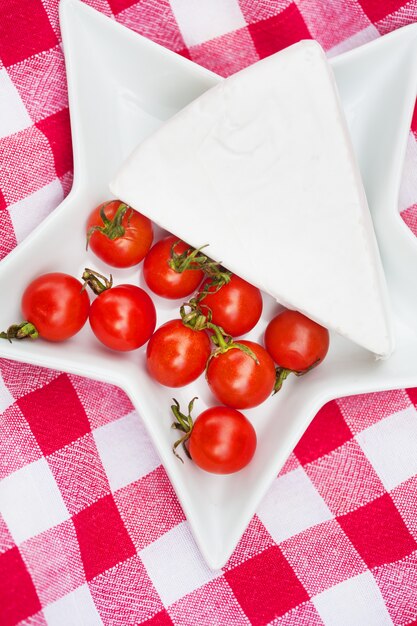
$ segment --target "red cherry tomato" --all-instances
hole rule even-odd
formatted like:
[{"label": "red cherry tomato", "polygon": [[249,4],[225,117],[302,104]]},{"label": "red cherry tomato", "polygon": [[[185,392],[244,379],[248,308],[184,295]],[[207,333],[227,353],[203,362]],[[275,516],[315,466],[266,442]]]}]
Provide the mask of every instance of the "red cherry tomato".
[{"label": "red cherry tomato", "polygon": [[238,348],[233,348],[224,353],[214,357],[210,360],[207,370],[207,380],[211,390],[217,399],[224,404],[231,407],[241,409],[254,407],[260,404],[272,394],[276,378],[275,366],[271,358],[264,348],[258,344],[250,341],[243,340],[239,342],[251,349],[258,359],[259,364],[249,355]]},{"label": "red cherry tomato", "polygon": [[251,460],[255,452],[257,440],[255,431],[252,425],[244,415],[235,409],[221,406],[217,406],[208,409],[201,413],[195,421],[188,444],[190,456],[197,466],[206,471],[218,474],[228,474],[236,472],[245,467]]},{"label": "red cherry tomato", "polygon": [[24,291],[21,304],[22,312],[25,319],[33,324],[42,338],[51,341],[62,341],[71,337],[81,330],[87,320],[90,306],[89,298],[81,283],[75,277],[62,273],[49,273],[40,276],[31,282]]},{"label": "red cherry tomato", "polygon": [[[87,235],[89,239],[89,244],[94,253],[104,262],[114,267],[123,268],[134,266],[143,260],[152,245],[153,237],[152,223],[149,219],[119,200],[103,203],[93,210],[87,221]],[[101,214],[103,210],[106,219],[103,221]]]},{"label": "red cherry tomato", "polygon": [[109,348],[119,351],[127,351],[136,349],[143,345],[151,336],[155,328],[156,322],[156,313],[154,304],[148,294],[142,289],[136,286],[126,284],[110,288],[99,295],[91,305],[89,319],[92,330],[98,339]]},{"label": "red cherry tomato", "polygon": [[[234,337],[242,335],[250,331],[258,322],[262,312],[263,305],[262,296],[260,290],[233,273],[229,283],[225,284],[216,292],[214,287],[210,288],[208,293],[201,302],[203,312],[205,306],[209,307],[212,312],[212,322],[217,325],[223,328],[226,333]],[[202,285],[199,291],[201,293],[210,282],[208,278]]]},{"label": "red cherry tomato", "polygon": [[161,384],[172,387],[180,387],[190,383],[200,376],[203,372],[211,352],[211,344],[207,333],[203,330],[196,331],[184,325],[179,318],[166,323],[156,330],[149,342],[147,348],[147,368],[152,377]]},{"label": "red cherry tomato", "polygon": [[264,343],[267,350],[273,359],[280,367],[297,372],[302,372],[317,364],[325,358],[329,347],[329,334],[328,330],[297,311],[285,310],[272,319],[265,332]]},{"label": "red cherry tomato", "polygon": [[202,280],[204,275],[201,270],[185,270],[182,272],[178,272],[170,268],[168,264],[171,258],[171,249],[175,244],[175,253],[181,254],[188,250],[192,251],[193,249],[185,243],[181,241],[176,245],[178,238],[174,236],[168,236],[155,244],[146,256],[143,267],[143,273],[147,286],[156,294],[163,297],[171,299],[177,299],[186,297],[196,290]]}]

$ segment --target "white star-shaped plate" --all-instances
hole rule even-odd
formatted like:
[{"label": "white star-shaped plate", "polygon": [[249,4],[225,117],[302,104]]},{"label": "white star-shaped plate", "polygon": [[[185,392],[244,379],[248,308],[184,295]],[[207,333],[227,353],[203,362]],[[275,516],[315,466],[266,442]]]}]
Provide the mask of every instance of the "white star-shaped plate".
[{"label": "white star-shaped plate", "polygon": [[[203,378],[183,389],[173,390],[158,385],[148,378],[144,365],[144,349],[126,354],[113,353],[98,344],[87,325],[79,335],[64,344],[39,342],[0,342],[0,356],[78,374],[118,385],[126,391],[142,417],[182,505],[202,553],[210,567],[217,569],[225,565],[266,491],[318,409],[330,399],[345,395],[417,385],[417,243],[397,212],[399,184],[416,91],[417,67],[417,25],[411,25],[331,60],[356,151],[374,221],[393,306],[397,348],[392,358],[377,362],[370,354],[333,333],[329,355],[323,364],[303,378],[288,380],[283,391],[257,408],[246,412],[256,428],[259,444],[253,462],[241,472],[228,476],[216,476],[203,472],[187,461],[182,465],[170,451],[176,433],[170,429],[170,405],[173,394],[184,407],[193,396],[199,396],[195,413],[214,403]],[[128,153],[160,124],[221,79],[214,74],[132,32],[76,0],[61,0],[60,13],[68,78],[75,171],[72,192],[51,215],[0,264],[0,291],[3,295],[0,316],[1,329],[20,319],[20,297],[27,283],[37,275],[54,270],[67,272],[79,277],[85,265],[106,272],[110,270],[85,251],[85,220],[92,207],[109,197],[108,183]],[[159,324],[178,315],[178,304],[155,298]],[[260,340],[266,323],[277,307],[268,295],[264,295],[264,317],[250,336]],[[143,283],[139,269],[114,272],[115,282]]]}]

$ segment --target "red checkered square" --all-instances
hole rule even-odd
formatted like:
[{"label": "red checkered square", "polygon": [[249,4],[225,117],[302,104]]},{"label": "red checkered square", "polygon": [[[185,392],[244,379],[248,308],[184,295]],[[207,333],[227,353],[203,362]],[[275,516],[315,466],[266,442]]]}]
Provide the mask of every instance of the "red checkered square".
[{"label": "red checkered square", "polygon": [[145,621],[140,623],[140,626],[173,626],[173,623],[167,611],[164,609],[153,616],[149,619]]},{"label": "red checkered square", "polygon": [[0,188],[0,211],[3,211],[7,206],[7,205],[2,192]]},{"label": "red checkered square", "polygon": [[109,4],[113,13],[117,14],[135,4],[136,4],[137,0],[109,0]]},{"label": "red checkered square", "polygon": [[415,552],[399,562],[393,563],[376,568],[372,573],[378,585],[386,605],[394,624],[410,624],[411,621],[417,619],[417,604],[416,600],[417,586],[417,552]]},{"label": "red checkered square", "polygon": [[291,4],[292,0],[239,0],[239,5],[246,22],[249,24],[274,17],[285,9]]},{"label": "red checkered square", "polygon": [[263,626],[274,618],[283,614],[299,604],[308,600],[308,595],[288,562],[285,558],[278,546],[273,546],[226,573],[225,577],[245,613],[249,618],[253,626]]},{"label": "red checkered square", "polygon": [[0,4],[0,58],[5,66],[9,66],[33,55],[57,45],[58,40],[49,22],[48,17],[40,0],[9,0]]},{"label": "red checkered square", "polygon": [[317,525],[281,543],[280,548],[310,596],[315,595],[333,586],[366,570],[366,565],[335,519]]},{"label": "red checkered square", "polygon": [[314,605],[312,602],[306,602],[296,607],[288,612],[283,616],[272,621],[268,626],[323,626],[323,622]]},{"label": "red checkered square", "polygon": [[275,543],[271,536],[257,515],[255,515],[250,522],[245,532],[227,563],[224,567],[224,571],[230,570],[251,558],[266,549],[275,545]]},{"label": "red checkered square", "polygon": [[7,210],[2,210],[0,213],[0,260],[6,257],[14,248],[18,244],[14,233],[12,221],[9,214]]},{"label": "red checkered square", "polygon": [[[417,204],[412,205],[412,206],[401,212],[401,216],[404,221],[416,237],[417,235]],[[412,389],[407,389],[408,394],[412,403],[417,406],[417,388]]]},{"label": "red checkered square", "polygon": [[402,518],[413,537],[417,542],[417,517],[416,513],[417,491],[417,476],[413,476],[390,492],[391,497]]},{"label": "red checkered square", "polygon": [[306,466],[305,470],[317,490],[321,495],[332,512],[336,515],[341,515],[383,494],[385,490],[381,481],[356,441],[350,441],[332,453]]},{"label": "red checkered square", "polygon": [[69,378],[76,391],[90,423],[92,430],[113,421],[131,412],[134,408],[131,402],[123,390],[117,387],[112,385],[90,380],[78,376],[68,375]]},{"label": "red checkered square", "polygon": [[32,120],[36,122],[59,111],[67,105],[68,101],[64,59],[60,45],[40,55],[35,56],[9,68],[8,73],[18,91],[23,102]]},{"label": "red checkered square", "polygon": [[153,585],[139,556],[135,555],[112,568],[108,571],[98,576],[94,580],[89,582],[89,588],[94,601],[105,626],[124,626],[128,624],[138,624],[163,609],[162,603]]},{"label": "red checkered square", "polygon": [[195,614],[201,616],[198,626],[212,626],[215,624],[221,624],[229,626],[242,626],[249,623],[247,618],[230,587],[223,576],[208,583],[177,601],[169,607],[169,613],[175,626],[189,626],[190,622],[190,615]]},{"label": "red checkered square", "polygon": [[364,506],[338,518],[340,525],[369,568],[400,559],[417,549],[417,543],[410,533],[389,495],[385,494]]},{"label": "red checkered square", "polygon": [[22,559],[21,555],[17,547],[16,547],[0,555],[0,624],[3,626],[13,626],[22,620],[37,612],[41,609],[41,605],[31,578]]},{"label": "red checkered square", "polygon": [[160,466],[144,477],[134,483],[128,485],[115,493],[114,498],[123,521],[135,546],[138,551],[142,549],[178,524],[186,519],[164,469]]},{"label": "red checkered square", "polygon": [[28,424],[18,406],[14,404],[4,411],[0,416],[0,480],[28,464],[42,457],[42,452]]},{"label": "red checkered square", "polygon": [[54,601],[70,592],[85,582],[84,572],[82,564],[81,557],[74,526],[71,520],[67,520],[59,525],[44,532],[28,540],[20,545],[20,550],[43,606]]},{"label": "red checkered square", "polygon": [[14,547],[15,543],[11,535],[2,515],[0,514],[0,554],[8,550],[13,547]]},{"label": "red checkered square", "polygon": [[311,2],[311,0],[295,0],[299,10],[305,22],[312,37],[318,41],[326,51],[359,32],[367,28],[371,23],[356,0],[333,0],[330,2]]},{"label": "red checkered square", "polygon": [[97,450],[93,435],[89,432],[88,434],[50,455],[47,460],[50,468],[59,488],[64,501],[70,514],[74,515],[110,492],[110,488],[107,477]]},{"label": "red checkered square", "polygon": [[142,0],[117,15],[117,20],[125,26],[167,48],[176,51],[180,50],[186,47],[184,40],[173,12],[168,0]]},{"label": "red checkered square", "polygon": [[295,3],[292,3],[278,15],[249,25],[248,28],[260,58],[266,57],[300,40],[311,38],[306,25]]},{"label": "red checkered square", "polygon": [[295,448],[294,453],[302,464],[307,464],[317,459],[339,447],[351,438],[352,434],[345,421],[336,402],[332,401],[323,406],[319,411],[307,429],[305,433]]},{"label": "red checkered square", "polygon": [[382,19],[388,15],[393,13],[399,9],[403,4],[405,4],[404,0],[358,0],[364,11],[369,18],[374,23]]},{"label": "red checkered square", "polygon": [[65,108],[48,117],[43,119],[36,123],[37,128],[45,135],[49,142],[53,153],[56,173],[58,177],[63,175],[72,169],[73,163],[69,109]]},{"label": "red checkered square", "polygon": [[24,395],[42,387],[58,377],[60,373],[56,371],[10,360],[4,359],[0,359],[0,369],[3,380],[12,395],[16,400]]},{"label": "red checkered square", "polygon": [[84,410],[73,387],[66,374],[62,374],[44,387],[24,396],[18,400],[18,404],[29,424],[35,436],[40,447],[45,455],[50,454],[87,433],[91,429]]},{"label": "red checkered square", "polygon": [[[56,178],[54,158],[48,141],[43,133],[33,126],[13,135],[0,140],[0,161],[2,165],[0,172],[0,185],[7,204],[15,203],[46,185]],[[15,184],[18,179],[19,185]]]},{"label": "red checkered square", "polygon": [[86,577],[89,581],[99,574],[134,555],[136,551],[125,527],[112,497],[109,495],[99,500],[89,507],[78,513],[73,519],[81,552]]},{"label": "red checkered square", "polygon": [[410,401],[404,390],[396,390],[394,391],[382,392],[345,397],[337,400],[338,405],[345,420],[354,435],[374,424],[382,419],[402,410],[410,406]]},{"label": "red checkered square", "polygon": [[258,61],[259,57],[247,28],[246,27],[230,33],[220,36],[213,40],[194,46],[189,49],[190,58],[197,63],[222,76],[226,77]]}]

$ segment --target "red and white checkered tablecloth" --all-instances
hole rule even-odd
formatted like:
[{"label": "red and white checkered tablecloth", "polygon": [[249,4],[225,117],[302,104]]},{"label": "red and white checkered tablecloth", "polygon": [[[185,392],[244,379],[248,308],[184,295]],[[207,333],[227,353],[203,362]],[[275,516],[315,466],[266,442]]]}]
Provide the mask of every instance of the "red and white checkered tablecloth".
[{"label": "red and white checkered tablecloth", "polygon": [[[374,626],[417,624],[417,389],[344,398],[331,402],[320,411],[268,493],[224,571],[211,572],[203,563],[173,490],[138,417],[126,396],[119,389],[70,375],[3,360],[0,364],[0,590],[0,625],[61,626],[76,625],[219,626],[263,625],[310,626]],[[72,177],[68,106],[56,0],[0,0],[0,258],[5,256],[69,193]],[[417,0],[100,0],[91,0],[87,3],[136,31],[225,76],[302,38],[315,37],[332,56],[417,20]],[[408,147],[399,207],[405,220],[417,235],[417,118],[415,114]]]}]

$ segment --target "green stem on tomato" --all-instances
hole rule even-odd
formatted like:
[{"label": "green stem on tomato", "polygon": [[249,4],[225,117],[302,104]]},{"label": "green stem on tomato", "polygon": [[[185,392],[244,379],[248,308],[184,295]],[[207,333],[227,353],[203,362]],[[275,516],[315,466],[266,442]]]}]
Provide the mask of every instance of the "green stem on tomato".
[{"label": "green stem on tomato", "polygon": [[271,395],[275,395],[281,389],[284,382],[288,376],[288,375],[292,373],[292,370],[284,368],[278,366],[277,368],[276,366],[276,381],[273,390],[273,394]]},{"label": "green stem on tomato", "polygon": [[113,279],[111,274],[108,278],[96,271],[92,270],[86,267],[82,275],[82,280],[84,281],[82,289],[85,289],[88,285],[94,293],[98,295],[111,288],[113,284]]},{"label": "green stem on tomato", "polygon": [[103,204],[100,210],[100,216],[104,226],[93,226],[88,230],[87,235],[86,249],[88,249],[90,239],[94,232],[100,232],[111,240],[114,240],[121,237],[125,234],[125,229],[122,225],[122,221],[125,215],[128,210],[133,211],[129,205],[121,202],[113,218],[112,219],[106,218],[105,209],[112,201],[106,202],[108,203]]},{"label": "green stem on tomato", "polygon": [[278,366],[276,368],[276,380],[273,391],[273,395],[280,391],[284,382],[291,373],[299,377],[300,377],[306,374],[314,368],[320,363],[320,359],[317,359],[312,365],[302,371],[298,371],[285,368]]},{"label": "green stem on tomato", "polygon": [[199,398],[195,397],[188,403],[188,414],[186,415],[181,412],[180,405],[175,398],[173,400],[174,404],[170,406],[176,421],[172,423],[171,427],[184,433],[182,437],[173,444],[172,450],[174,454],[182,463],[184,462],[181,456],[176,451],[178,446],[182,444],[185,453],[190,460],[191,457],[186,444],[191,435],[193,427],[193,421],[191,414],[194,404],[194,402]]},{"label": "green stem on tomato", "polygon": [[0,338],[7,339],[10,343],[14,339],[21,340],[27,338],[35,340],[40,336],[35,326],[31,323],[27,321],[23,321],[22,323],[16,324],[11,325],[6,331],[0,332]]},{"label": "green stem on tomato", "polygon": [[208,246],[208,243],[196,249],[190,247],[181,253],[175,253],[175,247],[180,243],[180,239],[171,246],[170,258],[168,262],[169,267],[178,273],[181,273],[187,270],[198,270],[203,271],[205,275],[211,279],[210,283],[208,284],[198,298],[198,301],[202,300],[208,293],[211,287],[215,286],[215,290],[210,293],[216,293],[222,286],[230,281],[231,276],[231,272],[222,268],[221,263],[214,261],[206,255],[202,254],[202,250]]}]

